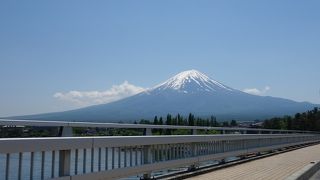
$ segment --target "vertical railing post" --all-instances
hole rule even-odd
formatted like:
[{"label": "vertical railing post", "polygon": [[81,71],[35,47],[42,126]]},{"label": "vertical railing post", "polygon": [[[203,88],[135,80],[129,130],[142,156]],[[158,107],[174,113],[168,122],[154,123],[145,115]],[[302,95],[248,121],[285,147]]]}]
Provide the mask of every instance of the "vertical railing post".
[{"label": "vertical railing post", "polygon": [[18,180],[21,180],[22,178],[22,163],[23,153],[21,152],[19,153],[19,157],[18,172]]},{"label": "vertical railing post", "polygon": [[[65,176],[69,176],[70,175],[71,155],[71,150],[60,150],[59,153],[59,177]],[[72,137],[73,135],[73,131],[72,127],[66,126],[61,126],[60,129],[59,136],[64,137]]]},{"label": "vertical railing post", "polygon": [[42,151],[41,156],[41,180],[45,179],[44,178],[45,170],[45,151]]},{"label": "vertical railing post", "polygon": [[73,135],[73,128],[68,126],[61,126],[59,130],[59,136],[62,137],[72,137]]},{"label": "vertical railing post", "polygon": [[[149,146],[143,146],[142,151],[143,158],[143,162],[144,164],[148,164],[151,163],[152,154],[151,153],[151,147]],[[148,136],[152,136],[152,129],[150,128],[145,128],[144,131],[143,135]],[[142,179],[148,180],[146,179],[151,179],[151,171],[149,172],[145,172],[143,175]]]},{"label": "vertical railing post", "polygon": [[[144,145],[142,149],[143,153],[142,151],[143,155],[143,162],[144,164],[148,164],[152,163],[152,157],[151,146],[147,145],[145,147]],[[151,179],[151,170],[150,172],[146,172],[143,174],[143,178],[144,180]]]},{"label": "vertical railing post", "polygon": [[71,150],[60,150],[59,153],[59,177],[65,176],[69,176],[70,174],[71,157]]},{"label": "vertical railing post", "polygon": [[79,174],[78,173],[78,161],[79,151],[77,148],[75,151],[75,162],[74,166],[75,164],[74,169],[75,175]]},{"label": "vertical railing post", "polygon": [[150,128],[145,128],[144,131],[143,135],[148,136],[152,136],[152,129]]},{"label": "vertical railing post", "polygon": [[[197,144],[196,143],[192,143],[191,146],[191,157],[193,157],[197,156]],[[198,163],[193,163],[195,164],[190,165],[188,169],[189,171],[193,171],[196,170],[196,169],[198,165]]]},{"label": "vertical railing post", "polygon": [[[148,164],[151,163],[151,159],[152,155],[151,154],[151,150],[150,146],[144,146],[142,149],[143,158],[143,162],[144,164]],[[150,128],[145,128],[144,131],[143,135],[146,136],[152,136],[152,129]],[[146,172],[145,174],[144,172],[142,179],[148,180],[146,179],[151,179],[151,172]]]},{"label": "vertical railing post", "polygon": [[33,180],[34,168],[34,152],[31,152],[30,159],[30,180]]},{"label": "vertical railing post", "polygon": [[151,146],[147,145],[143,147],[144,162],[144,164],[148,164],[152,163],[152,159]]},{"label": "vertical railing post", "polygon": [[55,151],[52,151],[52,155],[51,170],[51,178],[54,178],[55,176],[55,160],[56,162],[55,157],[55,153],[56,155]]},{"label": "vertical railing post", "polygon": [[10,165],[10,153],[7,153],[6,156],[6,162],[5,175],[5,179],[8,180],[9,180]]},{"label": "vertical railing post", "polygon": [[192,135],[197,135],[197,129],[192,129]]}]

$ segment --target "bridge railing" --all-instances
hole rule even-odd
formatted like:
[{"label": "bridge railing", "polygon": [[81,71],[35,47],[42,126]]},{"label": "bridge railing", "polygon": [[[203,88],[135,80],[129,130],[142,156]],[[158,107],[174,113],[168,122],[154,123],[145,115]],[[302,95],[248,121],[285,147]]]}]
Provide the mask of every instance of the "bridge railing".
[{"label": "bridge railing", "polygon": [[306,143],[316,142],[320,140],[320,136],[315,134],[256,134],[252,135],[248,134],[244,135],[240,134],[226,134],[224,135],[202,135],[140,136],[86,137],[65,137],[43,138],[4,138],[0,139],[0,167],[3,167],[3,173],[0,172],[0,179],[10,180],[13,179],[69,179],[114,179],[142,174],[149,175],[154,171],[184,166],[197,166],[198,163],[210,160],[215,160],[257,152],[266,151]]},{"label": "bridge railing", "polygon": [[161,125],[139,124],[113,123],[104,123],[84,122],[80,122],[58,121],[50,121],[28,120],[18,120],[0,119],[0,126],[25,126],[48,127],[61,127],[62,131],[62,136],[72,136],[72,128],[77,127],[89,127],[93,128],[97,127],[102,128],[114,128],[137,129],[144,129],[145,135],[152,135],[152,129],[187,129],[192,130],[192,134],[196,134],[197,130],[215,130],[223,134],[230,132],[236,132],[240,133],[245,134],[252,132],[259,134],[265,133],[266,134],[299,133],[311,133],[315,134],[320,132],[309,131],[291,130],[268,129],[254,128],[230,127],[217,127],[195,126],[189,126],[167,125]]}]

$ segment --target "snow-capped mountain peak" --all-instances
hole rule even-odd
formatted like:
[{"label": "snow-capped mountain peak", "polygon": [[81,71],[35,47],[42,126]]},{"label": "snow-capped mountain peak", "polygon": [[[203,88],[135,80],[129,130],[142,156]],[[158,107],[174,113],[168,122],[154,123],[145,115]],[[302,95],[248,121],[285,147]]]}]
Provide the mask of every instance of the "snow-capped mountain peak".
[{"label": "snow-capped mountain peak", "polygon": [[125,121],[130,122],[141,119],[153,119],[155,115],[164,117],[169,113],[173,115],[179,114],[185,117],[190,113],[194,114],[200,117],[208,117],[212,115],[216,116],[219,120],[228,120],[232,119],[243,120],[253,120],[270,118],[276,116],[281,116],[307,110],[320,105],[305,103],[300,103],[281,98],[265,97],[246,94],[238,90],[230,88],[222,84],[195,70],[191,70],[182,72],[164,82],[154,88],[133,96],[117,101],[106,104],[97,105],[74,110],[54,113],[41,114],[25,116],[9,117],[12,119],[29,119],[52,120],[59,120],[66,121],[71,120],[101,122],[114,122]]},{"label": "snow-capped mountain peak", "polygon": [[184,71],[178,74],[164,82],[158,85],[154,88],[152,89],[159,90],[164,90],[168,89],[177,90],[186,93],[200,91],[214,92],[219,91],[233,91],[233,89],[226,86],[221,83],[210,78],[204,74],[196,70],[187,70],[189,71]]}]

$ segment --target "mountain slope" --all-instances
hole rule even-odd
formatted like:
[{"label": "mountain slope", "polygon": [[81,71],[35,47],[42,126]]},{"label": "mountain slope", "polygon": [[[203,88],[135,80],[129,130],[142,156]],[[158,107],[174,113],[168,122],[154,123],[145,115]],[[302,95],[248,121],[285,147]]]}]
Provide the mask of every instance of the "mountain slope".
[{"label": "mountain slope", "polygon": [[302,103],[280,98],[268,97],[251,95],[229,87],[218,82],[195,70],[190,70],[181,73],[158,85],[151,89],[136,95],[111,103],[92,106],[71,111],[16,117],[14,118],[29,119],[56,120],[87,121],[97,121],[108,122],[129,121],[138,120],[142,118],[151,119],[156,115],[160,116],[164,116],[169,113],[186,115],[191,112],[197,116],[206,116],[215,115],[219,119],[253,120],[285,115],[307,110],[313,108],[315,105],[308,103]]}]

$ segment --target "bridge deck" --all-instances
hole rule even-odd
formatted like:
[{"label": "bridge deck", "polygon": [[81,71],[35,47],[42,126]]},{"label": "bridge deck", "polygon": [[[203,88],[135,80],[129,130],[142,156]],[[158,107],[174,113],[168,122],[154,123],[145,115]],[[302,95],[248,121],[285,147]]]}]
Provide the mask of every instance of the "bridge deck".
[{"label": "bridge deck", "polygon": [[227,168],[214,171],[210,173],[205,174],[190,178],[190,180],[210,180],[214,179],[217,180],[221,179],[226,180],[231,180],[235,179],[240,180],[261,180],[259,179],[268,180],[284,179],[286,178],[295,172],[299,170],[311,162],[311,161],[320,160],[320,145],[312,146],[273,156],[262,159],[257,160],[242,164]]}]

